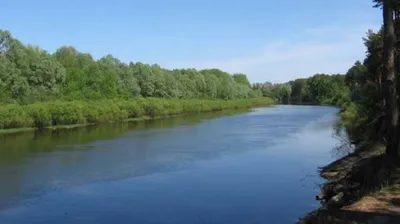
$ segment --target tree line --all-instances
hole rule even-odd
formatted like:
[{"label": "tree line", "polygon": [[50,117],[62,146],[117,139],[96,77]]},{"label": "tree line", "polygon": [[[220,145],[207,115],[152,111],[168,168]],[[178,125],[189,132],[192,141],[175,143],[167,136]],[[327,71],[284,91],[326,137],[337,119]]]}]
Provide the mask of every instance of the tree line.
[{"label": "tree line", "polygon": [[345,75],[337,74],[327,75],[329,74],[316,74],[308,78],[299,78],[285,83],[273,84],[269,82],[261,83],[255,83],[251,87],[261,95],[271,97],[277,100],[277,102],[285,104],[302,104],[325,105],[333,105],[342,107],[350,101],[350,91],[348,86],[345,81]]},{"label": "tree line", "polygon": [[68,100],[94,100],[120,98],[126,99],[136,97],[182,98],[189,99],[196,98],[219,99],[239,99],[257,97],[257,92],[253,90],[245,74],[230,74],[217,69],[198,70],[194,69],[165,69],[156,64],[151,65],[138,62],[124,63],[111,55],[107,55],[97,60],[87,53],[83,53],[70,46],[63,46],[51,54],[36,46],[25,45],[11,35],[8,31],[0,30],[0,100],[1,104],[15,103],[26,104],[57,99]]},{"label": "tree line", "polygon": [[87,53],[83,53],[70,46],[61,47],[51,54],[37,46],[25,45],[15,38],[7,31],[0,30],[0,129],[33,128],[41,128],[111,122],[116,122],[121,120],[150,118],[237,108],[242,108],[275,103],[272,98],[261,98],[251,85],[245,74],[232,74],[216,69],[206,69],[202,70],[190,69],[165,69],[156,64],[152,65],[136,62],[125,63],[110,55],[105,56],[97,60]]}]

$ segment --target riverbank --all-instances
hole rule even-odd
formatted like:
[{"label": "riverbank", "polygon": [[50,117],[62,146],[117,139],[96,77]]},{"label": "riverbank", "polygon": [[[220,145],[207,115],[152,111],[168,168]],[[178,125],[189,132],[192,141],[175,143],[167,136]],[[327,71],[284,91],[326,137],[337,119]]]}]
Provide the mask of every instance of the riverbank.
[{"label": "riverbank", "polygon": [[275,104],[271,98],[261,97],[263,98],[257,98],[234,100],[216,100],[194,99],[177,99],[155,98],[137,98],[129,100],[123,100],[119,99],[113,100],[91,101],[64,101],[44,102],[27,105],[23,105],[11,104],[0,107],[0,134],[14,133],[39,129],[64,129],[103,123],[110,123],[126,121],[135,121],[155,119],[188,114],[246,108],[269,105]]},{"label": "riverbank", "polygon": [[[320,201],[322,206],[318,209],[308,214],[299,221],[300,224],[329,223],[400,223],[400,166],[385,155],[385,147],[384,142],[379,141],[377,134],[373,134],[371,129],[359,128],[360,122],[364,122],[362,117],[358,115],[358,108],[356,104],[350,103],[345,106],[339,113],[341,120],[339,124],[341,130],[343,128],[347,129],[346,144],[348,148],[346,155],[319,169],[319,175],[327,181],[321,187],[321,193],[316,196],[316,200]],[[360,138],[367,140],[360,141],[359,135],[368,134],[369,138]]]},{"label": "riverbank", "polygon": [[391,163],[384,154],[386,148],[380,143],[364,143],[358,145],[354,152],[320,169],[320,176],[328,180],[321,186],[321,193],[315,197],[322,202],[321,208],[308,214],[298,222],[302,224],[329,223],[375,223],[383,224],[400,223],[400,170],[399,165]]}]

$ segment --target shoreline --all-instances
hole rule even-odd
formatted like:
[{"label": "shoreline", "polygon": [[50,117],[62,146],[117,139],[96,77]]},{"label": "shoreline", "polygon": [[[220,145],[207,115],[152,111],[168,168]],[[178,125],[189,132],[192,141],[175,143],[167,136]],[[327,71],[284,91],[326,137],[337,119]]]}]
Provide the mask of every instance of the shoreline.
[{"label": "shoreline", "polygon": [[[371,139],[364,141],[354,143],[351,135],[348,136],[349,144],[355,147],[344,156],[335,160],[330,163],[318,168],[319,176],[325,180],[320,186],[320,193],[315,196],[315,200],[320,202],[321,206],[298,219],[298,224],[341,223],[362,224],[360,223],[381,224],[389,224],[400,223],[400,164],[395,163],[385,155],[386,148],[384,143]],[[349,108],[340,108],[338,114],[342,128],[350,130],[355,113]]]},{"label": "shoreline", "polygon": [[319,175],[326,180],[321,187],[321,193],[316,196],[316,200],[321,201],[322,207],[310,212],[298,220],[298,224],[335,223],[346,223],[359,224],[357,223],[385,224],[400,223],[400,208],[399,204],[390,204],[389,201],[400,201],[400,170],[398,166],[390,163],[384,154],[385,148],[382,143],[368,143],[358,144],[357,148],[351,153],[325,166],[320,168]]},{"label": "shoreline", "polygon": [[29,132],[43,130],[49,130],[53,131],[65,129],[71,129],[90,126],[95,126],[103,124],[121,123],[130,122],[139,122],[153,120],[163,119],[177,117],[181,117],[188,116],[196,114],[210,113],[214,113],[226,111],[233,111],[247,109],[266,107],[271,107],[276,105],[267,103],[264,105],[238,106],[235,106],[231,108],[226,108],[218,110],[203,111],[192,113],[180,113],[171,115],[157,116],[145,116],[123,119],[118,121],[114,121],[94,123],[86,123],[78,124],[64,125],[48,126],[40,128],[36,127],[24,127],[18,128],[0,129],[0,135],[16,134],[25,132]]}]

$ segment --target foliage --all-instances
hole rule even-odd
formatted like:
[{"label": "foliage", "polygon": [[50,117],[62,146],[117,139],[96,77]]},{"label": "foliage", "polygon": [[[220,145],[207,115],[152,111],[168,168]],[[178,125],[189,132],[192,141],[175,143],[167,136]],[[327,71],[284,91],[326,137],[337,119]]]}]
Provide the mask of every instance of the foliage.
[{"label": "foliage", "polygon": [[381,29],[377,31],[368,30],[365,38],[363,38],[366,49],[365,59],[362,61],[356,61],[354,65],[349,69],[346,75],[345,82],[349,86],[351,103],[345,105],[341,115],[347,120],[348,128],[353,140],[360,142],[369,141],[377,141],[385,143],[387,147],[387,152],[391,158],[398,158],[399,154],[399,146],[398,135],[399,129],[398,124],[399,88],[398,77],[400,69],[399,61],[400,57],[399,51],[400,47],[399,43],[400,39],[400,11],[399,9],[400,1],[390,1],[374,0],[375,7],[383,8],[384,23]]},{"label": "foliage", "polygon": [[10,104],[0,107],[0,129],[4,129],[30,127],[42,128],[51,126],[96,123],[115,122],[131,118],[167,116],[179,114],[187,114],[211,111],[218,111],[233,108],[242,108],[273,104],[272,98],[259,98],[231,100],[201,99],[178,99],[156,98],[145,98],[139,97],[127,100],[121,99],[116,100],[82,101],[77,100],[73,101],[64,101],[38,102],[33,104],[25,105]]},{"label": "foliage", "polygon": [[31,127],[41,128],[51,126],[111,122],[132,118],[164,116],[205,111],[210,111],[272,103],[271,99],[267,98],[259,99],[260,94],[253,90],[245,74],[230,74],[217,69],[207,69],[198,71],[194,69],[178,69],[170,70],[162,68],[158,64],[151,65],[140,63],[124,63],[110,55],[106,55],[96,61],[90,54],[80,52],[71,46],[62,46],[51,55],[37,46],[24,45],[7,31],[0,30],[0,106],[0,129]]},{"label": "foliage", "polygon": [[280,84],[272,84],[267,82],[263,84],[259,83],[253,84],[253,89],[263,96],[271,96],[276,99],[279,103],[290,104],[288,103],[301,104],[332,105],[341,106],[350,101],[350,91],[345,81],[345,76],[337,74],[332,75],[322,74],[315,74],[315,75],[306,79],[302,78]]},{"label": "foliage", "polygon": [[90,54],[82,53],[70,46],[62,46],[54,54],[50,54],[38,47],[23,44],[11,36],[10,32],[0,30],[0,103],[6,104],[16,102],[24,104],[47,101],[58,99],[67,100],[96,100],[120,98],[127,99],[140,96],[147,97],[180,98],[238,99],[255,97],[260,95],[253,91],[245,74],[230,74],[217,69],[198,70],[192,69],[178,69],[170,70],[162,68],[158,64],[151,65],[140,63],[124,63],[111,55],[107,55],[95,61]]}]

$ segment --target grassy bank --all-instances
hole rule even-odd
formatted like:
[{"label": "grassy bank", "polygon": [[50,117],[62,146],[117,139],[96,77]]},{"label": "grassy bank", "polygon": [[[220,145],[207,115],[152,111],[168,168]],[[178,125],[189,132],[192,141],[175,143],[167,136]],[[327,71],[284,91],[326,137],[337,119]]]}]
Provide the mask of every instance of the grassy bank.
[{"label": "grassy bank", "polygon": [[270,105],[274,103],[273,99],[264,97],[258,98],[232,100],[179,99],[155,98],[137,98],[129,100],[124,100],[118,99],[112,100],[90,101],[61,101],[43,102],[26,105],[9,104],[0,107],[0,133],[10,133],[35,129],[48,128],[68,128],[90,124],[109,123],[130,120],[137,120],[154,119],[159,117],[163,117],[214,111],[219,111],[229,109],[235,109],[252,107],[266,105]]}]

